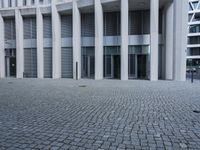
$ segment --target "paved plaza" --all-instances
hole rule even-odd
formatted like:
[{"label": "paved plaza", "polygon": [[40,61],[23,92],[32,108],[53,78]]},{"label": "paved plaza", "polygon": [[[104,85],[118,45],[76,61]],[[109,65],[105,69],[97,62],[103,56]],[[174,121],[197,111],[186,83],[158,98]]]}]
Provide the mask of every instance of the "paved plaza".
[{"label": "paved plaza", "polygon": [[141,81],[128,81],[106,80],[99,81],[89,80],[81,80],[77,81],[73,80],[31,79],[0,79],[0,150],[16,150],[20,149],[53,150],[60,149],[65,150],[69,149],[71,150],[78,149],[82,150],[86,149],[97,150],[114,150],[153,149],[171,149],[177,150],[182,149],[200,149],[200,113],[192,112],[200,110],[200,82],[196,82],[192,85],[189,81],[185,82],[157,81],[159,82]]}]

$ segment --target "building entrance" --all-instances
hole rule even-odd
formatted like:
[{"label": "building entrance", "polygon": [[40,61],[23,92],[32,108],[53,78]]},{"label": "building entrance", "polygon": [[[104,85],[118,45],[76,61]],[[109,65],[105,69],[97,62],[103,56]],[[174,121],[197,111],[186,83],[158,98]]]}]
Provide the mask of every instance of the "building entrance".
[{"label": "building entrance", "polygon": [[129,47],[129,61],[128,59],[129,67],[129,79],[147,79],[148,77],[148,64],[149,52],[148,47],[142,46],[131,46],[133,47]]},{"label": "building entrance", "polygon": [[104,77],[110,79],[120,79],[121,67],[120,51],[119,47],[105,47],[104,52]]},{"label": "building entrance", "polygon": [[10,69],[10,76],[11,76],[15,77],[16,75],[16,57],[11,57],[10,60],[10,67],[9,65]]},{"label": "building entrance", "polygon": [[137,73],[138,71],[138,79],[146,79],[146,55],[138,55],[137,62],[138,63],[138,67],[136,68],[138,68]]},{"label": "building entrance", "polygon": [[82,78],[94,78],[95,70],[94,72],[95,68],[95,60],[94,51],[94,47],[86,47],[82,48]]},{"label": "building entrance", "polygon": [[129,79],[133,79],[137,78],[137,64],[136,59],[137,61],[137,55],[133,54],[129,54],[129,61],[128,59],[129,63],[128,61],[129,65]]},{"label": "building entrance", "polygon": [[14,49],[6,49],[5,52],[6,56],[5,57],[5,65],[6,77],[16,77],[16,50]]},{"label": "building entrance", "polygon": [[147,55],[143,55],[129,54],[129,78],[132,79],[146,79],[147,75]]},{"label": "building entrance", "polygon": [[112,56],[113,62],[113,67],[111,68],[113,73],[113,78],[116,79],[120,79],[120,66],[121,68],[120,61],[120,55],[114,55]]}]

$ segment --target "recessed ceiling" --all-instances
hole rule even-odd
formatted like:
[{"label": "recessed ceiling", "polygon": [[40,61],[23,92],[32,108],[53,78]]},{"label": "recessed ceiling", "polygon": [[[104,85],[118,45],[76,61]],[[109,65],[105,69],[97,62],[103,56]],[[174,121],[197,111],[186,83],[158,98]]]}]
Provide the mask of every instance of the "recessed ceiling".
[{"label": "recessed ceiling", "polygon": [[94,5],[85,7],[79,9],[81,13],[89,13],[94,12]]},{"label": "recessed ceiling", "polygon": [[[129,0],[129,10],[149,10],[150,8],[150,0]],[[105,12],[117,11],[120,11],[121,7],[120,8],[121,4],[120,5],[121,1],[121,0],[111,0],[107,2],[105,0],[102,4],[103,10]],[[81,13],[90,13],[94,12],[94,5],[92,5],[88,6],[79,8]],[[162,8],[168,4],[168,3],[172,1],[173,0],[159,0],[159,7]],[[69,11],[59,12],[62,14],[67,14],[71,13],[71,9],[70,11],[68,10]]]},{"label": "recessed ceiling", "polygon": [[[143,10],[150,9],[150,0],[129,0],[129,9],[132,10]],[[108,3],[104,3],[103,6],[104,11],[119,11],[120,9],[121,3],[120,5],[121,1],[119,0],[117,1],[110,2]],[[165,6],[166,5],[168,5],[166,4],[172,0],[159,0],[159,7],[161,8]]]}]

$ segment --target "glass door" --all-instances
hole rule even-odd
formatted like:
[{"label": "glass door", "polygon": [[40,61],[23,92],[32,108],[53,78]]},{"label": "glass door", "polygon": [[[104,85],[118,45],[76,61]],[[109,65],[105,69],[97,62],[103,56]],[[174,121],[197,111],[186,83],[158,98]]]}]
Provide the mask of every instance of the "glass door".
[{"label": "glass door", "polygon": [[121,74],[120,76],[121,71],[120,73],[121,68],[120,70],[121,66],[120,61],[120,55],[113,55],[113,57],[112,55],[113,60],[112,64],[113,62],[112,66],[113,78],[116,79],[120,79],[120,78]]},{"label": "glass door", "polygon": [[111,63],[112,65],[111,60],[111,55],[105,55],[104,58],[104,77],[107,78],[111,78],[111,73],[112,75],[111,70]]},{"label": "glass door", "polygon": [[14,49],[6,49],[5,52],[5,65],[6,77],[16,77],[16,50]]},{"label": "glass door", "polygon": [[104,77],[108,79],[120,79],[121,73],[121,68],[120,59],[121,61],[120,54],[120,47],[116,46],[108,46],[104,47]]},{"label": "glass door", "polygon": [[82,78],[94,78],[95,70],[95,61],[94,52],[94,48],[90,49],[92,48],[82,48]]},{"label": "glass door", "polygon": [[129,67],[128,65],[129,69],[129,79],[133,79],[137,78],[137,55],[135,54],[129,54],[129,59],[128,57],[129,61],[128,59],[129,63]]},{"label": "glass door", "polygon": [[16,75],[16,57],[11,57],[10,60],[10,75],[11,77],[15,77]]},{"label": "glass door", "polygon": [[141,79],[146,79],[147,78],[146,71],[146,67],[147,69],[146,65],[147,59],[146,60],[146,55],[138,55],[137,58],[138,56],[137,60],[138,66],[138,78]]}]

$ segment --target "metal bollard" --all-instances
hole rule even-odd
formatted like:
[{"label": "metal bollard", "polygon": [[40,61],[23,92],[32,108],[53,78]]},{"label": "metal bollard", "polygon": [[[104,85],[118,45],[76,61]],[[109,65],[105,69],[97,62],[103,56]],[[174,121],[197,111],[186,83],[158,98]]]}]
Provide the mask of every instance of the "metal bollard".
[{"label": "metal bollard", "polygon": [[192,68],[191,73],[191,83],[193,83],[194,77],[194,70]]},{"label": "metal bollard", "polygon": [[76,62],[76,80],[78,80],[78,62]]}]

